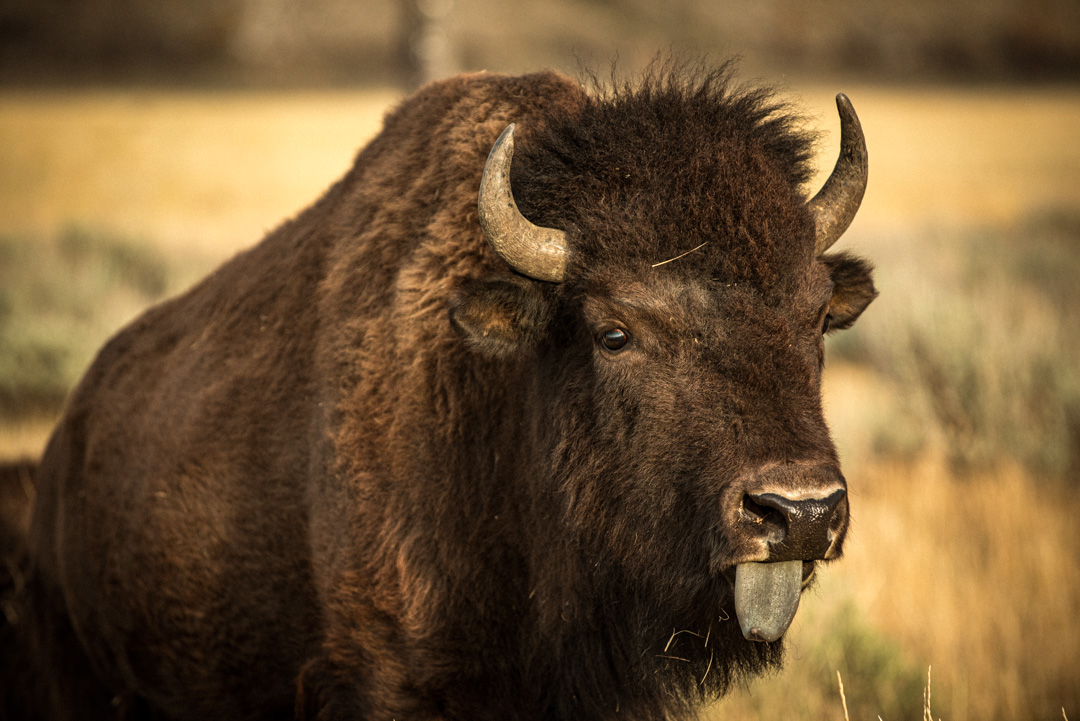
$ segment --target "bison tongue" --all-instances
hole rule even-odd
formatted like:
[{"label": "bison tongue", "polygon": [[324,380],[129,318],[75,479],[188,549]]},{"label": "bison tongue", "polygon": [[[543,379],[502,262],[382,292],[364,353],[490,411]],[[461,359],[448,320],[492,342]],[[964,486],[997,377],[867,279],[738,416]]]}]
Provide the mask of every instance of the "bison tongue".
[{"label": "bison tongue", "polygon": [[735,608],[744,637],[749,640],[771,642],[781,637],[791,623],[799,604],[802,578],[802,562],[798,560],[770,563],[744,563],[736,566],[735,579]]}]

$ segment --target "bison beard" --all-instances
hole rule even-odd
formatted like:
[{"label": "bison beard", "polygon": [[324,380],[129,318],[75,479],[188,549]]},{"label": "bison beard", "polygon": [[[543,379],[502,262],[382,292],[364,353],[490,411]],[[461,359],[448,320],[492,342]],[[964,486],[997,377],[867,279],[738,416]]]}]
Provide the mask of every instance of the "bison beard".
[{"label": "bison beard", "polygon": [[[738,611],[750,637],[779,636],[817,562],[838,557],[847,523],[846,486],[819,405],[824,329],[848,327],[875,296],[868,264],[845,254],[822,254],[850,221],[865,184],[865,155],[854,115],[842,101],[846,155],[823,193],[807,203],[810,139],[766,92],[733,90],[724,69],[695,77],[665,70],[638,83],[591,93],[560,74],[461,76],[428,86],[393,111],[347,175],[310,208],[183,295],[152,309],[107,343],[75,392],[38,470],[20,645],[40,681],[22,688],[26,715],[48,718],[578,719],[671,719],[780,660],[781,644],[748,641],[735,617],[735,578],[751,592]],[[503,176],[520,212],[481,225],[476,200],[490,149],[511,123]],[[554,245],[558,263],[538,266],[507,246],[533,225]],[[755,599],[773,586],[792,597],[777,614]]]}]

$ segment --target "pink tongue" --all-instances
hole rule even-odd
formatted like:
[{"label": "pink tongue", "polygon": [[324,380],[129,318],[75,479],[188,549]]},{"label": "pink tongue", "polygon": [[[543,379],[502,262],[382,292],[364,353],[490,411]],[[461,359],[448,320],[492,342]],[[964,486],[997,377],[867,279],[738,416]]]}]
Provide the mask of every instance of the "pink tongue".
[{"label": "pink tongue", "polygon": [[744,636],[747,640],[770,642],[777,640],[785,633],[796,613],[800,597],[802,581],[802,562],[797,560],[771,563],[744,563],[736,566],[735,583],[735,609]]}]

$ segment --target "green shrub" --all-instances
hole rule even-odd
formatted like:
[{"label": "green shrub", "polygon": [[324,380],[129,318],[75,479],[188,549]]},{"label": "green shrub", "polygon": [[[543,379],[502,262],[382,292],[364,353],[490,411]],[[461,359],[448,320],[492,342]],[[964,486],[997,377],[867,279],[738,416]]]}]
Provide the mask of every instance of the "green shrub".
[{"label": "green shrub", "polygon": [[905,453],[934,444],[941,448],[959,470],[984,467],[1006,456],[1038,473],[1064,477],[1080,470],[1080,293],[1080,210],[1047,213],[1012,228],[955,234],[928,233],[920,242],[884,243],[875,257],[882,296],[842,342],[832,345],[829,352],[852,360],[869,362],[903,390],[896,405],[878,425],[877,450],[887,454]]},{"label": "green shrub", "polygon": [[805,615],[787,634],[784,669],[774,675],[757,678],[736,689],[706,715],[706,719],[749,718],[844,718],[837,680],[837,671],[842,675],[847,706],[852,719],[911,719],[921,710],[926,668],[912,662],[897,643],[888,638],[866,621],[850,599],[837,599],[837,606],[826,609],[815,603],[798,613]]},{"label": "green shrub", "polygon": [[906,659],[899,645],[874,629],[863,620],[852,602],[848,601],[830,620],[828,632],[821,635],[813,646],[806,649],[808,668],[806,672],[816,685],[818,694],[825,698],[838,695],[837,672],[844,678],[846,702],[852,718],[911,718],[915,710],[921,708],[925,681],[924,670]]},{"label": "green shrub", "polygon": [[190,277],[190,267],[181,268],[150,243],[136,241],[99,231],[75,227],[49,239],[13,234],[0,234],[0,417],[10,418],[57,412],[98,348],[122,325],[175,287],[177,276]]}]

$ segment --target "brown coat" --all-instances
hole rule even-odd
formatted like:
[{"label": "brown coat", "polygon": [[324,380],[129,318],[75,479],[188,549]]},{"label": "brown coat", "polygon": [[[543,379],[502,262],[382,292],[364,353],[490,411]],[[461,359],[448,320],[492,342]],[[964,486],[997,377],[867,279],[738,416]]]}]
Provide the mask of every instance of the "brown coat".
[{"label": "brown coat", "polygon": [[[387,116],[384,129],[321,200],[185,294],[150,310],[107,344],[74,394],[40,466],[30,547],[37,653],[45,662],[51,718],[106,718],[121,714],[175,718],[473,719],[665,718],[726,689],[733,679],[778,661],[780,645],[746,642],[732,618],[730,573],[752,546],[731,521],[748,478],[796,467],[843,484],[820,409],[821,327],[827,313],[835,328],[849,325],[874,295],[867,265],[843,254],[816,258],[804,187],[810,154],[807,137],[761,93],[735,93],[720,72],[693,79],[664,75],[595,96],[560,74],[459,76],[424,88]],[[477,190],[488,150],[509,121],[519,128],[511,181],[522,212],[537,224],[564,229],[572,243],[566,282],[544,283],[515,274],[486,244],[477,219]],[[629,345],[612,353],[599,345],[610,330],[629,333]],[[835,530],[837,555],[846,521],[846,500]],[[685,258],[653,266],[704,243]]]}]

